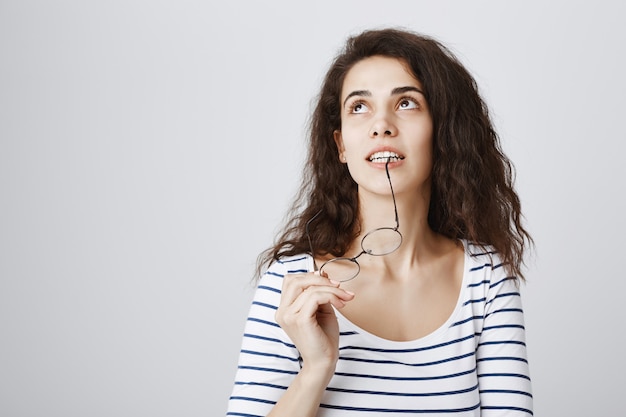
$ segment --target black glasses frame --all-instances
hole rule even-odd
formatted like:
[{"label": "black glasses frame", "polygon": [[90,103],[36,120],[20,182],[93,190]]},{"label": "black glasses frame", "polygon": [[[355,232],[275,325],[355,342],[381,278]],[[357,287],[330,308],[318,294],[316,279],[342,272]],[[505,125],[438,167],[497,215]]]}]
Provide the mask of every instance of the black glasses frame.
[{"label": "black glasses frame", "polygon": [[[309,231],[310,225],[321,212],[321,210],[319,211],[306,223],[305,228],[306,233],[309,243],[310,252],[313,259],[315,270],[323,271],[324,267],[329,264],[340,261],[346,261],[353,262],[357,267],[355,272],[348,278],[335,280],[341,282],[345,282],[354,279],[360,272],[361,267],[357,259],[364,254],[375,256],[383,256],[392,253],[400,247],[403,239],[402,235],[399,230],[399,220],[394,192],[388,168],[391,158],[389,158],[385,165],[386,174],[389,182],[394,208],[395,219],[396,227],[382,227],[374,229],[365,234],[361,240],[361,252],[355,256],[351,257],[341,257],[333,258],[324,262],[318,269],[315,259],[315,255]],[[398,234],[400,239],[398,245],[391,250],[381,253],[375,253],[371,250],[365,249],[364,243],[367,237],[382,230],[390,230]],[[334,277],[328,277],[332,279]]]}]

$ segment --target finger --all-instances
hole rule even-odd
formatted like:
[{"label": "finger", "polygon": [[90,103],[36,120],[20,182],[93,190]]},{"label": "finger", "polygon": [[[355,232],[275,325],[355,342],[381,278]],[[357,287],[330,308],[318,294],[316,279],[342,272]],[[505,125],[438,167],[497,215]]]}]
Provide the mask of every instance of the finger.
[{"label": "finger", "polygon": [[338,287],[340,283],[333,282],[324,277],[323,277],[318,274],[311,273],[307,274],[300,274],[286,275],[284,278],[281,293],[281,305],[290,305],[303,291],[312,286],[329,286]]},{"label": "finger", "polygon": [[337,308],[342,308],[346,303],[354,298],[355,294],[339,288],[327,286],[311,286],[302,292],[294,301],[289,308],[290,314],[301,314],[307,316],[313,317],[322,305],[330,304]]},{"label": "finger", "polygon": [[311,285],[326,285],[339,286],[340,283],[329,279],[325,273],[321,276],[319,271],[315,271],[304,274],[289,274],[285,275],[283,285],[290,285],[303,286],[307,287]]},{"label": "finger", "polygon": [[276,313],[277,322],[284,328],[291,328],[294,332],[296,328],[300,332],[308,328],[312,329],[318,327],[317,317],[318,311],[332,311],[331,305],[337,305],[340,309],[343,305],[343,301],[330,292],[306,290],[298,297],[294,303],[288,306],[279,307]]}]

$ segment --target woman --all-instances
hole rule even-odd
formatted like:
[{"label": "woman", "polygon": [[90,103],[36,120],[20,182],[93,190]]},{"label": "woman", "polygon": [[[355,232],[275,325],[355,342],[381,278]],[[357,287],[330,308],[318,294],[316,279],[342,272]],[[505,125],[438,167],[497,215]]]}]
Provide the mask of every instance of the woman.
[{"label": "woman", "polygon": [[521,223],[520,201],[513,187],[511,163],[502,152],[485,105],[470,74],[445,47],[433,39],[402,29],[369,30],[349,39],[327,72],[311,123],[309,153],[301,188],[283,234],[259,259],[259,282],[246,326],[234,389],[229,402],[228,416],[330,416],[381,415],[532,416],[532,399],[519,288],[525,247],[533,241]]}]

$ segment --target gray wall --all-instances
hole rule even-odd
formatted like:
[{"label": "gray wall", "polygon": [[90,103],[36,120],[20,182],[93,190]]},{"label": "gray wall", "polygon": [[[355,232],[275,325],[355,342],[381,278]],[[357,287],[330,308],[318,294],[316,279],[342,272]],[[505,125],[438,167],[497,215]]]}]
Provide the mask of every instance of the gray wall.
[{"label": "gray wall", "polygon": [[609,380],[626,372],[620,338],[624,332],[622,299],[625,289],[620,243],[624,236],[624,148],[626,3],[618,1],[360,1],[270,2],[3,0],[0,6],[0,414],[4,416],[222,416],[233,380],[242,329],[252,291],[250,280],[256,255],[270,244],[295,189],[303,155],[303,134],[310,105],[327,65],[346,36],[365,28],[389,25],[405,26],[437,37],[451,47],[475,75],[492,111],[507,153],[516,164],[518,189],[537,250],[529,259],[528,282],[523,288],[537,416],[615,415],[621,408],[621,385]]}]

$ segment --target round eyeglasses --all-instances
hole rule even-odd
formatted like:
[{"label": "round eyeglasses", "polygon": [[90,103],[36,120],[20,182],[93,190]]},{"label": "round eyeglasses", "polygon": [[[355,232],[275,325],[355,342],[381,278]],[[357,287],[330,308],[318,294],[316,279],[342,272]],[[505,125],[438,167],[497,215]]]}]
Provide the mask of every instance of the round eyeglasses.
[{"label": "round eyeglasses", "polygon": [[[361,240],[361,252],[353,257],[339,257],[331,259],[325,262],[319,267],[319,271],[324,273],[331,279],[335,281],[342,282],[348,281],[353,279],[360,273],[360,265],[356,259],[365,254],[376,256],[383,256],[391,253],[398,249],[402,242],[402,236],[399,230],[399,222],[394,192],[390,177],[388,168],[391,158],[388,158],[385,168],[391,191],[394,208],[396,227],[382,227],[374,229],[365,234]],[[320,211],[313,216],[306,224],[306,232],[312,257],[315,257],[312,243],[309,232],[310,223],[322,212]],[[317,266],[314,261],[316,270],[318,270]]]}]

